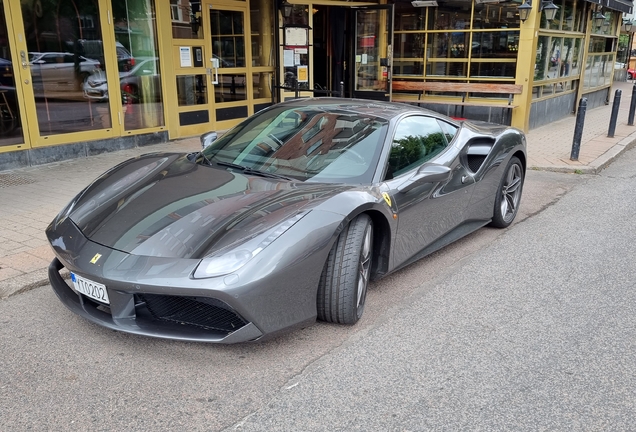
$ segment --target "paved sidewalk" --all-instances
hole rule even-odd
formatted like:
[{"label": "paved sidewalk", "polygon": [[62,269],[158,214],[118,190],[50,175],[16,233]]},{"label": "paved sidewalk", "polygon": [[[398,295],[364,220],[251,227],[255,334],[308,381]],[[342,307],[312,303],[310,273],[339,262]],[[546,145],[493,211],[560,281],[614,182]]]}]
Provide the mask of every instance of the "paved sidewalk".
[{"label": "paved sidewalk", "polygon": [[[158,151],[193,151],[201,148],[197,137],[162,144],[121,151],[45,165],[10,171],[0,172],[0,299],[24,290],[48,284],[47,269],[53,255],[44,234],[45,228],[66,203],[97,176],[109,168],[120,162],[143,153]],[[611,105],[587,111],[579,161],[575,162],[569,160],[575,121],[573,116],[531,131],[527,134],[528,144],[529,168],[536,169],[570,172],[595,173],[603,168],[622,152],[636,143],[636,126],[626,126],[632,86],[631,82],[615,84],[623,91],[619,118],[614,138],[606,138],[611,110]]]}]

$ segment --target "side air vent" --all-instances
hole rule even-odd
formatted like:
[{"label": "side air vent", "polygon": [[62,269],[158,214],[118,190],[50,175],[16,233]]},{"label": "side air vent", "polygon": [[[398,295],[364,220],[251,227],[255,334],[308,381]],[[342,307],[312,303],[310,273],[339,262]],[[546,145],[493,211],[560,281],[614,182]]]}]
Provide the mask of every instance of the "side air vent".
[{"label": "side air vent", "polygon": [[470,141],[468,144],[467,155],[467,163],[469,170],[475,173],[480,169],[494,145],[494,139],[483,138],[479,138]]}]

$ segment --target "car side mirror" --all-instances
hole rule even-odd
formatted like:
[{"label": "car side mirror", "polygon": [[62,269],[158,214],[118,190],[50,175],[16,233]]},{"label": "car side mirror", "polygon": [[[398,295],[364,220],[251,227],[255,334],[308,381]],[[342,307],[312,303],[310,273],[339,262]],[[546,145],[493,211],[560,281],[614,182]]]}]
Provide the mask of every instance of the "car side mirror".
[{"label": "car side mirror", "polygon": [[218,134],[214,131],[203,134],[200,139],[203,150],[204,149],[211,145],[218,137]]},{"label": "car side mirror", "polygon": [[451,169],[446,166],[435,164],[428,164],[419,168],[417,172],[397,188],[399,192],[407,192],[415,187],[425,183],[435,183],[448,181],[451,176]]}]

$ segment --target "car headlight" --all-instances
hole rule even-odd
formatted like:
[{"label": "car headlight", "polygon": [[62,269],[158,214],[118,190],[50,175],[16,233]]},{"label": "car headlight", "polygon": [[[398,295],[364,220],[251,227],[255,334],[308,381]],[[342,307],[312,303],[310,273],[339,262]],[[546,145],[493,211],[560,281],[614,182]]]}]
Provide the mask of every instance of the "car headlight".
[{"label": "car headlight", "polygon": [[202,259],[192,276],[196,279],[208,278],[222,276],[237,271],[251,260],[307,214],[309,212],[304,212],[298,214],[275,227],[261,234],[234,248],[224,251],[220,254]]}]

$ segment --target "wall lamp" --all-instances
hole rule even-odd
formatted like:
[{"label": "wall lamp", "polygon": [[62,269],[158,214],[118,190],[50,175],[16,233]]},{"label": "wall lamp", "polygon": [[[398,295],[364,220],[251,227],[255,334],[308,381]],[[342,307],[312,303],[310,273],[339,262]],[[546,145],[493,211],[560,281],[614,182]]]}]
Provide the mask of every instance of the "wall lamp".
[{"label": "wall lamp", "polygon": [[[551,0],[542,0],[540,6],[540,13],[542,10],[545,14],[546,21],[552,21],[555,17],[559,7],[554,4]],[[532,9],[532,4],[531,0],[526,0],[522,5],[518,6],[519,17],[522,22],[526,21]]]},{"label": "wall lamp", "polygon": [[632,21],[628,20],[623,21],[624,31],[628,33],[631,32],[633,25]]},{"label": "wall lamp", "polygon": [[289,18],[292,14],[293,9],[293,5],[291,4],[285,0],[283,0],[280,4],[279,8],[284,18]]},{"label": "wall lamp", "polygon": [[606,18],[604,14],[600,11],[597,11],[594,16],[594,22],[595,26],[600,28],[604,23]]}]

